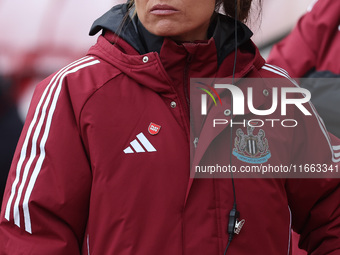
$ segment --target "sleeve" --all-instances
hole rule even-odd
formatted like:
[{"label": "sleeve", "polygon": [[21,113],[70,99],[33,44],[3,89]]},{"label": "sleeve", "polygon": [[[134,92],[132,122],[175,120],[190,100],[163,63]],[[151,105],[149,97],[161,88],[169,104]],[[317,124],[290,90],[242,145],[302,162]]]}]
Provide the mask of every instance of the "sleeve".
[{"label": "sleeve", "polygon": [[340,93],[340,75],[336,75],[329,71],[323,71],[321,72],[315,72],[311,73],[308,77],[300,80],[301,86],[307,89],[311,92],[312,96],[312,102],[323,120],[329,132],[340,138],[340,103],[339,99]]},{"label": "sleeve", "polygon": [[338,181],[333,179],[292,179],[287,182],[288,197],[293,217],[293,228],[300,236],[299,247],[305,250],[310,254],[327,255],[325,254],[340,255],[340,209],[339,205],[340,191],[340,187]]},{"label": "sleeve", "polygon": [[[286,184],[287,195],[292,214],[292,226],[295,231],[301,235],[299,245],[310,254],[317,255],[340,255],[340,171],[339,167],[340,157],[340,141],[334,136],[328,133],[321,119],[312,106],[307,104],[307,108],[312,114],[312,116],[305,116],[301,112],[294,114],[300,125],[295,134],[292,154],[294,164],[307,170],[301,179],[287,179]],[[324,176],[328,178],[314,178],[316,174],[311,171],[312,167],[317,168],[318,164],[327,171]]]},{"label": "sleeve", "polygon": [[[45,80],[37,86],[33,97],[24,127],[15,152],[7,182],[0,218],[0,255],[32,254],[37,255],[79,255],[82,246],[87,219],[91,184],[91,168],[79,132],[77,118],[67,88],[66,70],[63,74],[59,73]],[[80,67],[71,70],[68,72],[76,72]]]},{"label": "sleeve", "polygon": [[339,17],[340,1],[328,0],[318,0],[315,4],[312,9],[299,19],[298,23],[289,35],[273,47],[268,59],[268,63],[279,66],[287,70],[292,78],[297,78],[302,77],[316,66],[317,61],[321,61],[320,57],[324,55],[329,50],[328,46],[334,35],[334,31],[337,31]]}]

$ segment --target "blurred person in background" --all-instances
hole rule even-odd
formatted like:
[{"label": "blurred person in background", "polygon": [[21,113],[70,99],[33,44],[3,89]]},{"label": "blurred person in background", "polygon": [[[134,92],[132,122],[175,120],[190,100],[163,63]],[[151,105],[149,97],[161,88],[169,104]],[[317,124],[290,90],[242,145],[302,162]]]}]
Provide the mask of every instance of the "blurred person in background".
[{"label": "blurred person in background", "polygon": [[[247,19],[252,1],[178,0],[136,0],[114,7],[95,22],[90,35],[103,31],[96,44],[85,57],[74,62],[47,78],[37,86],[11,168],[0,217],[0,255],[53,254],[74,255],[81,254],[161,255],[185,254],[190,255],[255,254],[285,255],[291,253],[291,228],[297,229],[304,237],[303,248],[314,254],[340,254],[340,234],[339,181],[335,179],[237,179],[233,184],[230,178],[190,178],[190,153],[199,161],[220,160],[233,163],[238,166],[249,165],[224,150],[236,144],[236,131],[227,126],[220,130],[215,129],[196,137],[189,135],[201,130],[190,130],[190,114],[192,103],[189,99],[191,77],[261,78],[261,85],[254,90],[257,106],[266,108],[272,101],[268,96],[274,87],[262,79],[285,77],[285,72],[268,66],[251,40],[252,32],[241,22]],[[327,135],[316,114],[308,118],[295,108],[287,114],[299,118],[302,124],[296,130],[266,127],[260,130],[270,145],[269,162],[276,165],[286,161],[293,163],[320,162],[337,166],[340,159],[335,157],[334,147],[339,141]],[[224,110],[231,108],[230,93],[222,95]],[[284,80],[287,86],[294,87],[289,78]],[[240,83],[239,87],[246,91],[248,84]],[[221,7],[227,15],[218,14]],[[205,121],[202,129],[210,124]],[[314,151],[317,144],[321,151]],[[190,151],[191,143],[196,150]],[[314,110],[307,104],[309,112]],[[246,117],[255,118],[253,113]],[[224,116],[230,116],[230,110]]]},{"label": "blurred person in background", "polygon": [[[281,67],[288,71],[291,76],[300,80],[300,85],[308,89],[312,94],[312,101],[326,125],[328,130],[339,138],[340,136],[340,1],[328,0],[313,0],[305,15],[300,18],[296,26],[288,36],[274,46],[267,60],[267,62]],[[294,244],[299,240],[298,236],[294,233]],[[305,252],[296,250],[294,254],[306,254]],[[337,78],[335,79],[319,79],[321,78]],[[311,78],[309,79],[298,79],[300,78]]]},{"label": "blurred person in background", "polygon": [[0,203],[2,202],[3,192],[5,188],[7,177],[16,146],[23,126],[23,123],[19,115],[15,100],[13,84],[9,78],[5,78],[0,75]]},{"label": "blurred person in background", "polygon": [[[285,38],[274,46],[268,58],[267,62],[281,67],[288,71],[291,77],[296,78],[315,78],[313,79],[301,79],[301,86],[306,88],[312,92],[312,101],[326,125],[329,131],[340,138],[340,39],[340,1],[336,0],[314,0],[312,4],[305,15],[301,17],[293,31]],[[338,78],[336,79],[319,79],[321,78]]]}]

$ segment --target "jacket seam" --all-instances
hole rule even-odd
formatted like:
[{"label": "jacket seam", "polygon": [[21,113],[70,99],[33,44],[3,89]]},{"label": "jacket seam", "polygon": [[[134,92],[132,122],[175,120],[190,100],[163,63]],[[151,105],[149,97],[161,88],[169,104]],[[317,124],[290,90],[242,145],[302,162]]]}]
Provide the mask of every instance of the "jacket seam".
[{"label": "jacket seam", "polygon": [[291,243],[292,225],[292,213],[290,208],[288,204],[289,218],[290,222],[289,223],[289,232],[288,239],[289,237],[288,242],[288,250],[287,255],[291,254],[290,253]]},{"label": "jacket seam", "polygon": [[[149,66],[153,66],[157,60],[155,59],[152,60],[147,63],[142,65],[138,64],[133,64],[125,62],[117,58],[112,57],[111,55],[112,55],[105,47],[99,44],[97,44],[93,47],[97,47],[99,51],[100,51],[106,54],[106,55],[110,60],[111,61],[120,65],[122,65],[131,69],[132,70],[137,70],[142,69]],[[148,55],[152,55],[154,53],[149,53],[141,55],[139,53],[135,55],[137,57],[135,58],[140,57]],[[131,55],[123,53],[120,54],[125,55],[131,57]]]},{"label": "jacket seam", "polygon": [[112,80],[114,79],[122,73],[120,71],[119,73],[115,75],[102,84],[102,85],[95,90],[88,96],[83,105],[81,108],[78,119],[79,127],[78,126],[79,132],[82,136],[81,129],[81,119],[83,111],[86,105],[94,95],[95,94],[106,85]]}]

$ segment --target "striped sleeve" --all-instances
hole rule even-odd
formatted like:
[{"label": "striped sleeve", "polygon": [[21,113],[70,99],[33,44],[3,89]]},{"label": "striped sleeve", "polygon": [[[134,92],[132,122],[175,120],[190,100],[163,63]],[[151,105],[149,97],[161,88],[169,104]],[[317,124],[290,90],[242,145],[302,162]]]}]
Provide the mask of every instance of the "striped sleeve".
[{"label": "striped sleeve", "polygon": [[[340,234],[340,208],[339,204],[340,190],[340,182],[338,170],[340,159],[340,141],[334,136],[328,133],[323,121],[315,109],[311,102],[305,104],[306,108],[313,115],[305,116],[301,111],[297,110],[294,115],[299,124],[294,132],[292,148],[292,163],[297,166],[302,167],[311,167],[311,173],[305,173],[304,178],[291,178],[286,180],[285,188],[287,196],[287,200],[291,209],[292,217],[292,226],[293,230],[300,234],[299,246],[304,249],[310,254],[339,254],[340,248],[339,238]],[[262,69],[275,75],[289,80],[292,85],[298,87],[297,83],[289,77],[288,73],[283,69],[273,65],[265,64]],[[312,167],[318,164],[325,166],[331,170],[323,176],[328,178],[313,178]]]},{"label": "striped sleeve", "polygon": [[[308,103],[310,108],[313,113],[313,117],[315,118],[315,123],[318,125],[312,125],[313,129],[318,128],[319,133],[325,140],[327,144],[327,146],[331,155],[332,161],[334,163],[339,163],[340,161],[340,142],[336,139],[331,139],[330,135],[328,132],[323,120],[317,112],[313,104],[309,101]],[[288,79],[295,87],[299,87],[298,83],[292,78],[289,76],[288,72],[284,70],[284,69],[274,65],[266,64],[262,67],[262,69],[273,73],[284,78]]]},{"label": "striped sleeve", "polygon": [[[67,77],[83,71],[100,62],[92,57],[85,57],[70,64],[38,85],[32,100],[23,131],[20,138],[12,164],[6,188],[1,212],[0,225],[0,238],[4,239],[0,244],[7,243],[7,247],[0,247],[0,250],[5,251],[9,254],[23,254],[25,249],[32,250],[34,254],[56,254],[57,249],[64,240],[49,240],[49,245],[44,246],[44,240],[48,237],[54,236],[63,239],[71,236],[76,239],[75,245],[64,253],[61,249],[58,254],[70,254],[70,250],[79,252],[79,244],[84,226],[85,218],[76,220],[77,208],[82,209],[87,206],[88,198],[84,196],[89,185],[90,170],[78,131],[68,92],[65,87]],[[26,232],[25,236],[32,241],[29,248],[24,246],[28,244],[27,240],[23,240],[23,247],[19,248],[13,242],[13,247],[8,245],[22,234],[22,230]],[[79,186],[73,185],[75,181],[79,181]],[[79,233],[75,238],[73,233]]]}]

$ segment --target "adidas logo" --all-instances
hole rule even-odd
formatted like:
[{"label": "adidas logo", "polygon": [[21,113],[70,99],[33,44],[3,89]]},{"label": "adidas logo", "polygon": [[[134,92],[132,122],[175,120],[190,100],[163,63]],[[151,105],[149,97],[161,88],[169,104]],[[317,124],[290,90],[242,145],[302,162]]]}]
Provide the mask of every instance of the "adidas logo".
[{"label": "adidas logo", "polygon": [[141,133],[137,135],[137,139],[133,140],[130,144],[132,146],[127,147],[124,151],[125,154],[139,153],[148,152],[153,152],[157,151],[154,147],[145,136],[142,132]]}]

